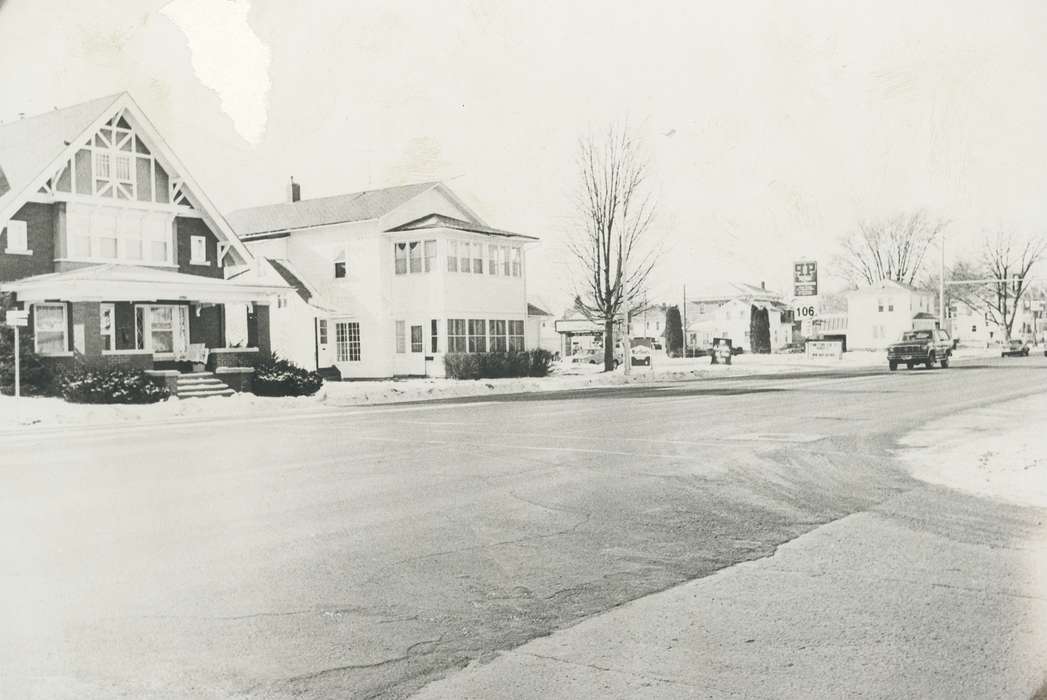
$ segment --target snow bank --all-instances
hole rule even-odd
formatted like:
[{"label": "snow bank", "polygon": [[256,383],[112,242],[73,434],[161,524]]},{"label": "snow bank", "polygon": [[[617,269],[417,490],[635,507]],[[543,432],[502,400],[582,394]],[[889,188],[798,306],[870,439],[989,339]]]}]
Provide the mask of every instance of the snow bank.
[{"label": "snow bank", "polygon": [[917,478],[971,493],[1020,504],[1047,508],[1047,435],[1043,428],[1047,421],[1047,393],[1001,404],[996,404],[961,413],[939,421],[907,435],[901,442],[900,456]]}]

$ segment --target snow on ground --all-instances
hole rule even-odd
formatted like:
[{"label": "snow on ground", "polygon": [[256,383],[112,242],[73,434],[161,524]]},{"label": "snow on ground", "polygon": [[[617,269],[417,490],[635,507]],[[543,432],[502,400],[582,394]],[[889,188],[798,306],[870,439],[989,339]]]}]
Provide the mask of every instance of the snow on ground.
[{"label": "snow on ground", "polygon": [[[656,382],[693,380],[709,377],[824,370],[838,368],[882,367],[885,363],[883,352],[847,352],[841,360],[808,360],[803,354],[735,355],[732,365],[712,365],[708,357],[671,359],[663,356],[655,357],[653,367],[634,367],[628,376],[621,370],[603,374],[601,365],[556,364],[551,375],[544,378],[525,378],[470,380],[428,379],[420,378],[372,381],[328,382],[315,397],[271,398],[244,394],[223,398],[172,400],[148,406],[86,405],[69,404],[59,399],[0,397],[0,431],[29,426],[91,425],[126,422],[151,422],[208,417],[266,415],[274,412],[477,396],[621,386]],[[956,358],[977,356],[978,351],[960,350]]]},{"label": "snow on ground", "polygon": [[900,456],[910,467],[916,478],[956,489],[1013,503],[1047,508],[1047,432],[1042,428],[1047,422],[1047,392],[1001,404],[995,404],[965,412],[937,421],[906,436],[901,442]]}]

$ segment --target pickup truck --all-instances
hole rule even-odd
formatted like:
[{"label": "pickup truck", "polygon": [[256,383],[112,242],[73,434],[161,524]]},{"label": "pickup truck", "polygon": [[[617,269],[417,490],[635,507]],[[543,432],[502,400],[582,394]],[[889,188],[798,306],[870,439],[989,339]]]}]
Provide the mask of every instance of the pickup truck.
[{"label": "pickup truck", "polygon": [[888,366],[891,371],[897,370],[899,364],[905,364],[907,368],[911,369],[917,364],[925,364],[929,370],[937,361],[943,369],[948,367],[953,348],[953,342],[945,331],[937,329],[929,330],[915,330],[903,332],[901,340],[888,346],[887,351]]}]

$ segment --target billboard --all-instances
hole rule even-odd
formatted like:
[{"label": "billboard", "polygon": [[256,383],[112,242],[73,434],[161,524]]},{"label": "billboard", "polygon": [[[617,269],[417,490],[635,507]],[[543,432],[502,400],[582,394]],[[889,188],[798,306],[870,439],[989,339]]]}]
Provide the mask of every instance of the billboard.
[{"label": "billboard", "polygon": [[794,276],[794,297],[818,296],[817,271],[817,263],[814,261],[796,261],[794,265],[793,278]]}]

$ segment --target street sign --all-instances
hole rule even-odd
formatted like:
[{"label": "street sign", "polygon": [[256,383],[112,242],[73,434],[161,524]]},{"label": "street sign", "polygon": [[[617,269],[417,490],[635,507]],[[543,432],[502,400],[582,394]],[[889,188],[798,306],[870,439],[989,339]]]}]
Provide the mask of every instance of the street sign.
[{"label": "street sign", "polygon": [[7,310],[5,319],[6,325],[14,327],[28,327],[28,310]]},{"label": "street sign", "polygon": [[810,297],[818,295],[817,271],[817,262],[813,261],[802,260],[794,262],[794,296],[799,297]]},{"label": "street sign", "polygon": [[842,359],[842,342],[838,341],[814,341],[808,340],[806,343],[806,352],[808,359]]}]

